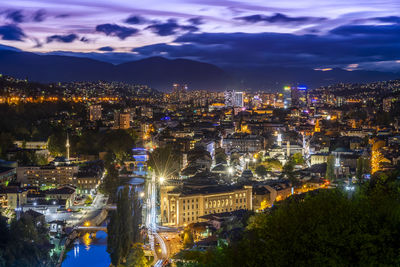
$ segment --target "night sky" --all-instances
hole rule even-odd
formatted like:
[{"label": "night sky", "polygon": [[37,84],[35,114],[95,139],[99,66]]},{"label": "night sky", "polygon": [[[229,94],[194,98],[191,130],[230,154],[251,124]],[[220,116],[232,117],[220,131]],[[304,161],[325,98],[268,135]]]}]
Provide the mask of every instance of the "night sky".
[{"label": "night sky", "polygon": [[142,1],[122,0],[0,0],[0,44],[32,52],[86,56],[114,63],[154,56],[194,59],[219,65],[235,67],[279,66],[298,67],[302,66],[326,70],[337,67],[349,70],[360,69],[369,69],[391,71],[400,71],[400,15],[400,0],[282,0],[276,1],[254,0],[242,1],[220,0],[146,0]]}]

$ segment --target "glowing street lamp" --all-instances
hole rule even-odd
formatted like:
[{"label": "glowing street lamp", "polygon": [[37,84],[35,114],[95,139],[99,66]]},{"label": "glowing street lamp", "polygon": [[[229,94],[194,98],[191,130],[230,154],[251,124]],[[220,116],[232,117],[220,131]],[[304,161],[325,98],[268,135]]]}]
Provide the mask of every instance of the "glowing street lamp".
[{"label": "glowing street lamp", "polygon": [[228,172],[231,176],[232,175],[234,170],[233,169],[232,167],[228,167]]},{"label": "glowing street lamp", "polygon": [[165,177],[161,176],[159,179],[160,184],[163,184],[165,181]]}]

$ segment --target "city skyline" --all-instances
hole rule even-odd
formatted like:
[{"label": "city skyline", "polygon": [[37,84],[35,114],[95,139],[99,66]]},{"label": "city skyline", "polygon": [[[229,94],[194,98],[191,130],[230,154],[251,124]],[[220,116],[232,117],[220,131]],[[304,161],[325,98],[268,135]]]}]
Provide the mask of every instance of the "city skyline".
[{"label": "city skyline", "polygon": [[166,3],[159,1],[146,1],[146,3],[128,3],[124,1],[83,1],[19,1],[3,1],[0,5],[0,49],[9,46],[25,51],[48,54],[57,54],[88,57],[114,63],[156,56],[171,58],[186,58],[211,63],[222,66],[253,68],[279,66],[312,68],[316,70],[327,71],[333,68],[341,68],[347,70],[376,70],[398,72],[400,68],[400,59],[396,54],[399,48],[400,17],[395,15],[400,6],[397,1],[370,1],[367,5],[358,0],[346,1],[283,1],[267,4],[260,1],[170,1]]}]

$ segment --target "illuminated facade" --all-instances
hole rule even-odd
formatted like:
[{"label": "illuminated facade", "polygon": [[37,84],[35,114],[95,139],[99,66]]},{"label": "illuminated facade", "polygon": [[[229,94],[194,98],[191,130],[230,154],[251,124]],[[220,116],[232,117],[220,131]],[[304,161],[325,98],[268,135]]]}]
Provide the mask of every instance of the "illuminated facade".
[{"label": "illuminated facade", "polygon": [[25,186],[31,185],[32,186],[54,186],[71,184],[71,185],[75,184],[75,180],[74,176],[78,171],[78,166],[73,165],[57,166],[39,166],[17,167],[17,180],[21,182]]},{"label": "illuminated facade", "polygon": [[89,108],[89,119],[90,121],[94,121],[101,120],[102,116],[102,109],[101,105],[91,105]]},{"label": "illuminated facade", "polygon": [[244,107],[244,92],[228,91],[226,91],[225,94],[225,106],[228,107]]},{"label": "illuminated facade", "polygon": [[291,106],[294,107],[298,108],[307,106],[308,102],[308,92],[307,87],[303,86],[298,86],[296,87],[292,87],[291,90]]},{"label": "illuminated facade", "polygon": [[248,210],[252,209],[252,186],[236,187],[226,186],[216,185],[218,186],[199,188],[186,188],[182,189],[176,188],[168,192],[168,188],[161,188],[161,219],[164,225],[178,227],[202,221],[201,216],[209,214],[227,212],[243,209]]}]

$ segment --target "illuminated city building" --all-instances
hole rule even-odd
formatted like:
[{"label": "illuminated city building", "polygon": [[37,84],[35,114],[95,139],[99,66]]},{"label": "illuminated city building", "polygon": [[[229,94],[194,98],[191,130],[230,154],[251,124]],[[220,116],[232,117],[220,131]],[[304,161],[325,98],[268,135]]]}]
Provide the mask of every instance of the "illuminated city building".
[{"label": "illuminated city building", "polygon": [[131,114],[129,113],[125,113],[115,112],[114,115],[114,128],[119,129],[129,129],[130,127]]},{"label": "illuminated city building", "polygon": [[244,92],[229,91],[225,91],[225,106],[228,107],[244,107]]},{"label": "illuminated city building", "polygon": [[206,215],[210,214],[227,212],[244,209],[245,210],[252,210],[252,186],[236,186],[220,185],[213,183],[209,184],[205,182],[201,184],[194,183],[181,186],[174,186],[162,187],[160,192],[161,206],[161,220],[163,224],[168,226],[179,227],[203,221],[200,217]]},{"label": "illuminated city building", "polygon": [[90,105],[89,108],[89,119],[90,121],[94,121],[101,120],[102,118],[102,106],[100,105]]},{"label": "illuminated city building", "polygon": [[35,166],[17,167],[17,181],[21,182],[24,186],[55,186],[69,184],[75,185],[74,176],[78,171],[78,166],[74,165],[67,165],[57,166],[48,165],[44,166]]},{"label": "illuminated city building", "polygon": [[186,95],[188,90],[188,86],[185,84],[180,84],[176,83],[172,85],[174,86],[173,87],[171,97],[173,101],[182,102],[186,101]]},{"label": "illuminated city building", "polygon": [[306,86],[293,86],[295,87],[291,87],[291,106],[294,107],[298,108],[305,107],[308,105],[308,90]]}]

